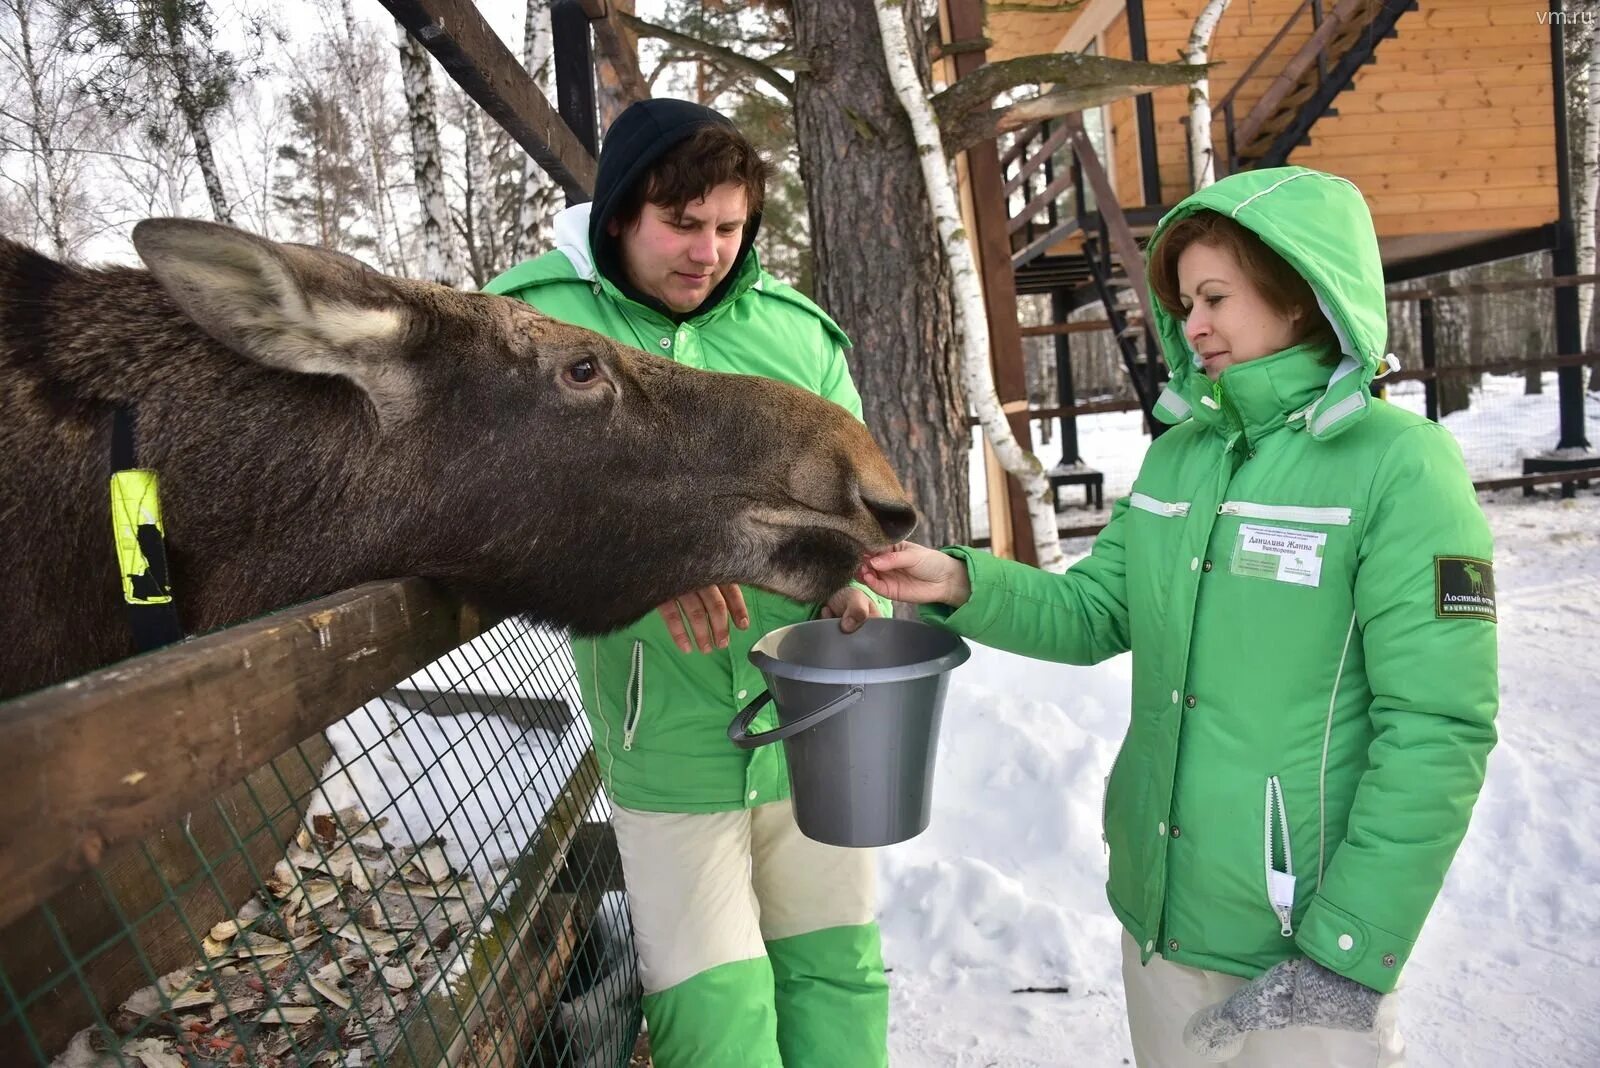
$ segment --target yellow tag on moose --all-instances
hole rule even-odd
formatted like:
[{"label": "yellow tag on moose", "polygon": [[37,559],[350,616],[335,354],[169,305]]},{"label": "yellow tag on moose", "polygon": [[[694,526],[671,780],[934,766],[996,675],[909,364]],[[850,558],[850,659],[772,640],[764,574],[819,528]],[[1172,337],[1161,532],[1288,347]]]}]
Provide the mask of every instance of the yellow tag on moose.
[{"label": "yellow tag on moose", "polygon": [[159,502],[157,476],[153,470],[133,469],[114,472],[110,481],[112,522],[124,597],[129,604],[162,604],[171,602],[172,596],[165,574],[153,573],[149,554],[154,551],[160,559],[161,541],[164,535]]}]

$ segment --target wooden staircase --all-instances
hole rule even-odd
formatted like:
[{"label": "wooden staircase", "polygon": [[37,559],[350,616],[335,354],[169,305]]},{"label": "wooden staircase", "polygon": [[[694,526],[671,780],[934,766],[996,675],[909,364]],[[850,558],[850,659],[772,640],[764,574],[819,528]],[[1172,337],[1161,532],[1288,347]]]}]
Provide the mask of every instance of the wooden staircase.
[{"label": "wooden staircase", "polygon": [[[1291,15],[1268,46],[1218,105],[1226,126],[1230,172],[1253,167],[1282,165],[1293,148],[1306,142],[1310,130],[1321,117],[1337,113],[1332,106],[1334,99],[1351,85],[1360,68],[1373,60],[1380,41],[1397,35],[1396,24],[1403,14],[1418,7],[1417,0],[1339,0],[1331,12],[1323,13],[1323,0],[1306,0]],[[1236,120],[1237,96],[1306,15],[1315,29],[1307,40],[1290,58],[1241,123]]]}]

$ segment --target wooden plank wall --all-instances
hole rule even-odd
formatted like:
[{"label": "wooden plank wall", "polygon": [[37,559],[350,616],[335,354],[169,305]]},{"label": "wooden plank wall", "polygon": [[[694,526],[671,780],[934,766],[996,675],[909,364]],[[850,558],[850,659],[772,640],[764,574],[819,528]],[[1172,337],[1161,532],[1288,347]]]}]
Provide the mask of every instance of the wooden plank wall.
[{"label": "wooden plank wall", "polygon": [[[1313,129],[1311,144],[1295,149],[1289,161],[1349,176],[1366,194],[1381,236],[1524,228],[1555,221],[1558,214],[1554,127],[1548,28],[1537,19],[1542,0],[1422,0],[1420,10],[1405,13],[1397,24],[1398,35],[1379,44],[1376,62],[1363,68],[1352,87],[1336,99],[1337,116],[1323,118]],[[1213,46],[1213,60],[1225,64],[1212,79],[1213,98],[1220,100],[1298,5],[1300,0],[1253,0],[1232,5],[1219,25]],[[1187,192],[1183,89],[1168,89],[1154,94],[1163,203],[1175,203]],[[1145,0],[1150,59],[1174,59],[1187,38],[1201,0]],[[1137,180],[1137,136],[1131,103],[1112,106],[1119,192],[1125,206],[1142,203]],[[1305,17],[1238,96],[1240,120],[1311,31]],[[1126,22],[1120,18],[1105,34],[1106,54],[1128,56]],[[1220,147],[1226,137],[1219,113],[1214,133]]]}]

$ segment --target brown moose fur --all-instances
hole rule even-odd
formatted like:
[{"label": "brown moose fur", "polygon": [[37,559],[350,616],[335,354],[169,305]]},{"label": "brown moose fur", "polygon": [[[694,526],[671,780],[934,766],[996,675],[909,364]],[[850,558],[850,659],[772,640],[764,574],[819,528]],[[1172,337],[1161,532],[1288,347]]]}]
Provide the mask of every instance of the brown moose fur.
[{"label": "brown moose fur", "polygon": [[844,585],[861,554],[904,536],[915,519],[909,501],[864,428],[836,405],[771,380],[694,371],[545,317],[517,301],[381,276],[351,258],[193,220],[147,220],[133,231],[148,270],[68,267],[0,238],[0,698],[65,679],[132,653],[113,553],[107,485],[114,406],[134,406],[140,465],[158,470],[174,588],[185,631],[199,633],[369,580],[408,575],[432,576],[482,604],[594,634],[631,622],[674,594],[713,582],[744,582],[813,601]]}]

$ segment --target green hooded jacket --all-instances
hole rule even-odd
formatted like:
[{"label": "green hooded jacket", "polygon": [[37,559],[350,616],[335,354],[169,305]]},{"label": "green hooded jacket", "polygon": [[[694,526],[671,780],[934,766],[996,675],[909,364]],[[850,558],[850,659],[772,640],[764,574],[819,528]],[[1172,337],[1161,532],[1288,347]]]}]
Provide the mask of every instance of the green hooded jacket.
[{"label": "green hooded jacket", "polygon": [[1189,196],[1163,218],[1153,242],[1175,221],[1206,208],[1253,230],[1312,285],[1342,352],[1309,343],[1224,369],[1215,385],[1197,367],[1181,323],[1157,304],[1155,324],[1172,375],[1156,411],[1172,428],[1152,443],[1130,496],[1119,501],[1089,556],[1058,576],[962,548],[974,595],[961,609],[930,605],[923,614],[978,641],[1035,657],[1082,665],[1133,651],[1132,722],[1108,780],[1104,809],[1111,906],[1144,954],[1246,978],[1300,954],[1381,992],[1393,989],[1464,834],[1496,735],[1497,677],[1490,533],[1450,432],[1372,396],[1368,387],[1385,366],[1386,309],[1380,258],[1368,209],[1354,184],[1330,174],[1290,167],[1240,173]]},{"label": "green hooded jacket", "polygon": [[[753,587],[743,589],[751,621],[748,630],[731,629],[729,647],[709,653],[679,651],[657,612],[603,639],[574,639],[572,646],[582,699],[591,722],[600,769],[611,798],[624,807],[650,811],[703,812],[753,807],[789,797],[789,780],[781,742],[748,751],[735,748],[725,735],[729,722],[740,709],[763,692],[764,680],[747,658],[751,646],[770,630],[809,618],[815,608]],[[485,286],[484,291],[512,296],[557,319],[594,330],[620,342],[701,370],[759,375],[793,384],[839,404],[859,419],[862,407],[842,352],[850,340],[813,302],[761,269],[753,248],[736,268],[734,282],[714,306],[679,323],[627,297],[595,266],[590,250],[587,203],[563,211],[555,222],[556,249],[508,270]],[[777,726],[770,704],[753,722],[752,731]],[[888,603],[873,595],[884,615],[890,614]]]}]

